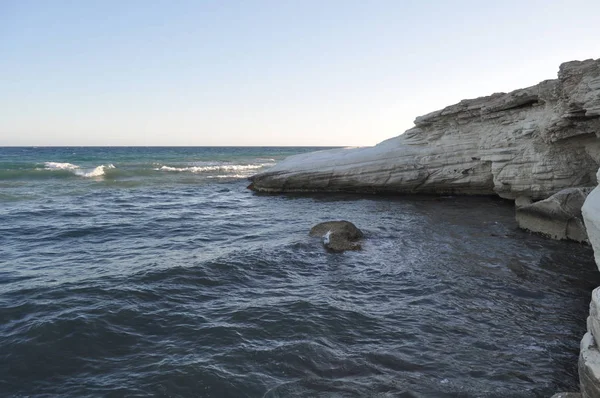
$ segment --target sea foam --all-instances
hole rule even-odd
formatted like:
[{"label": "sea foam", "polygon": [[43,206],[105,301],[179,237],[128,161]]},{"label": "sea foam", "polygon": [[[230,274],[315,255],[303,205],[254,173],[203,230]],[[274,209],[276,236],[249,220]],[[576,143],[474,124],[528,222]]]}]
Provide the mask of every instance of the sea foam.
[{"label": "sea foam", "polygon": [[237,172],[251,170],[256,170],[265,167],[274,165],[272,163],[262,163],[258,164],[243,165],[235,164],[224,164],[205,166],[197,166],[175,167],[168,166],[164,165],[158,168],[155,168],[155,170],[175,172],[190,172],[194,173],[211,172]]},{"label": "sea foam", "polygon": [[44,164],[46,170],[65,170],[73,172],[76,175],[81,177],[88,178],[101,177],[105,175],[106,170],[115,168],[114,164],[102,165],[98,166],[92,169],[83,169],[79,166],[74,164],[69,163],[53,162],[45,162]]},{"label": "sea foam", "polygon": [[44,165],[45,165],[45,169],[50,170],[72,170],[77,169],[80,167],[78,166],[70,163],[50,162],[45,162]]},{"label": "sea foam", "polygon": [[76,170],[75,173],[76,175],[87,178],[100,177],[104,176],[106,171],[106,170],[115,168],[115,166],[111,164],[107,165],[101,165],[97,167],[90,171],[82,170]]}]

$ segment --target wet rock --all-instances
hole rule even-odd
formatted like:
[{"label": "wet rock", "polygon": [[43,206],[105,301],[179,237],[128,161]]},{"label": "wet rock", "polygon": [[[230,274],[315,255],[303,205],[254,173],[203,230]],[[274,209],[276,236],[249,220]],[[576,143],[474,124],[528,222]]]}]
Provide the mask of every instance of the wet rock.
[{"label": "wet rock", "polygon": [[580,393],[564,392],[562,393],[558,393],[552,396],[551,398],[582,398],[582,396]]},{"label": "wet rock", "polygon": [[323,239],[323,244],[327,250],[335,252],[342,252],[348,250],[360,250],[362,245],[358,242],[363,236],[363,232],[352,223],[347,221],[342,220],[340,221],[329,221],[318,224],[312,227],[309,235],[315,237],[319,237]]},{"label": "wet rock", "polygon": [[530,231],[543,234],[557,240],[561,240],[566,239],[581,242],[587,242],[588,238],[583,219],[581,209],[587,197],[593,188],[570,188],[561,191],[544,200],[529,204],[524,200],[516,201],[516,217],[519,227]]}]

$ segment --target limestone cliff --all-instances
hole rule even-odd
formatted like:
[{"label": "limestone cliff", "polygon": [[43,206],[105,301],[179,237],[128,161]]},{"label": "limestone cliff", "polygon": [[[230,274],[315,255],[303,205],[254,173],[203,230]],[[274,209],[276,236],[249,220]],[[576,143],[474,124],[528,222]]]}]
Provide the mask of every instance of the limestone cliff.
[{"label": "limestone cliff", "polygon": [[587,234],[582,216],[582,206],[592,188],[577,187],[564,189],[546,199],[533,203],[527,198],[520,197],[515,200],[516,214],[516,219],[520,228],[543,234],[551,238],[559,240],[572,240],[580,242],[588,242]]},{"label": "limestone cliff", "polygon": [[592,186],[596,184],[595,174],[600,162],[600,90],[600,60],[571,61],[560,66],[558,79],[544,81],[531,87],[460,102],[416,119],[414,127],[403,134],[372,147],[323,151],[290,157],[263,173],[251,177],[253,189],[269,192],[308,191],[353,191],[439,194],[497,194],[502,197],[513,199],[519,196],[526,196],[535,200],[544,199],[564,188],[579,186]]},{"label": "limestone cliff", "polygon": [[[587,332],[581,342],[581,347],[579,361],[579,373],[582,397],[587,398],[595,398],[600,397],[600,350],[599,346],[600,338],[600,287],[594,290],[591,297],[590,310],[587,322]],[[582,208],[583,217],[589,239],[594,251],[596,263],[600,269],[600,187],[596,187],[588,196]]]}]

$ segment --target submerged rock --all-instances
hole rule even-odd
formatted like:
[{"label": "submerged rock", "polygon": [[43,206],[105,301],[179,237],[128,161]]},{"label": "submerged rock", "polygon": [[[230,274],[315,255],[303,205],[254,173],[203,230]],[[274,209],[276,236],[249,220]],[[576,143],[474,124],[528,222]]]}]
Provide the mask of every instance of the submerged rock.
[{"label": "submerged rock", "polygon": [[361,246],[357,241],[363,237],[363,232],[350,222],[341,220],[343,221],[329,221],[318,224],[311,228],[309,235],[315,237],[322,237],[324,246],[329,250],[335,252],[340,252],[348,250],[360,250]]},{"label": "submerged rock", "polygon": [[268,192],[312,191],[345,191],[444,194],[495,194],[508,199],[524,196],[537,200],[544,199],[564,188],[596,185],[595,173],[600,163],[600,143],[596,135],[600,130],[600,60],[571,61],[561,65],[557,79],[544,81],[531,87],[460,102],[416,119],[415,127],[396,137],[383,142],[373,147],[322,151],[289,157],[272,168],[251,178],[253,190]]},{"label": "submerged rock", "polygon": [[581,210],[585,200],[593,188],[568,188],[561,191],[544,200],[533,203],[529,203],[520,197],[515,201],[516,211],[516,217],[519,227],[530,231],[540,233],[559,240],[568,239],[580,242],[587,242],[588,239],[583,220]]}]

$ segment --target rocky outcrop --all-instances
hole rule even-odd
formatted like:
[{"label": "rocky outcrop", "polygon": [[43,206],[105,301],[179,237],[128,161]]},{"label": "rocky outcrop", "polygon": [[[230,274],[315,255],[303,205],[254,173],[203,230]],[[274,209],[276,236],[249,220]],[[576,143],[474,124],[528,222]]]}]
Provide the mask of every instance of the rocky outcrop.
[{"label": "rocky outcrop", "polygon": [[600,162],[600,144],[597,136],[600,132],[600,60],[572,61],[561,65],[557,79],[544,81],[532,87],[464,101],[417,118],[414,127],[403,134],[372,147],[323,151],[292,156],[263,173],[251,177],[253,190],[269,192],[310,191],[346,191],[445,194],[495,194],[511,200],[523,195],[534,200],[544,199],[564,188],[596,185],[595,173]]},{"label": "rocky outcrop", "polygon": [[[583,398],[595,398],[600,397],[600,351],[598,343],[600,340],[600,286],[592,292],[589,315],[587,321],[587,332],[581,341],[579,361],[579,373],[581,392]],[[596,187],[587,197],[582,208],[582,213],[589,241],[593,248],[596,263],[600,269],[600,187]]]},{"label": "rocky outcrop", "polygon": [[581,342],[578,370],[579,374],[581,394],[583,398],[595,398],[600,397],[600,352],[594,338],[590,332],[587,332],[584,336]]},{"label": "rocky outcrop", "polygon": [[557,240],[567,239],[582,242],[587,242],[587,236],[581,212],[581,209],[587,196],[591,192],[592,188],[569,188],[560,191],[544,200],[532,203],[526,198],[520,197],[515,200],[516,212],[516,220],[521,228],[534,232],[543,234]]},{"label": "rocky outcrop", "polygon": [[314,226],[309,233],[310,236],[322,238],[324,247],[328,250],[334,252],[342,252],[348,250],[360,250],[362,246],[358,242],[363,236],[363,232],[350,222],[341,220],[343,221],[330,221],[321,223]]},{"label": "rocky outcrop", "polygon": [[595,260],[600,270],[600,188],[596,187],[588,196],[582,208],[582,213],[586,228],[590,244],[591,244],[594,251]]}]

